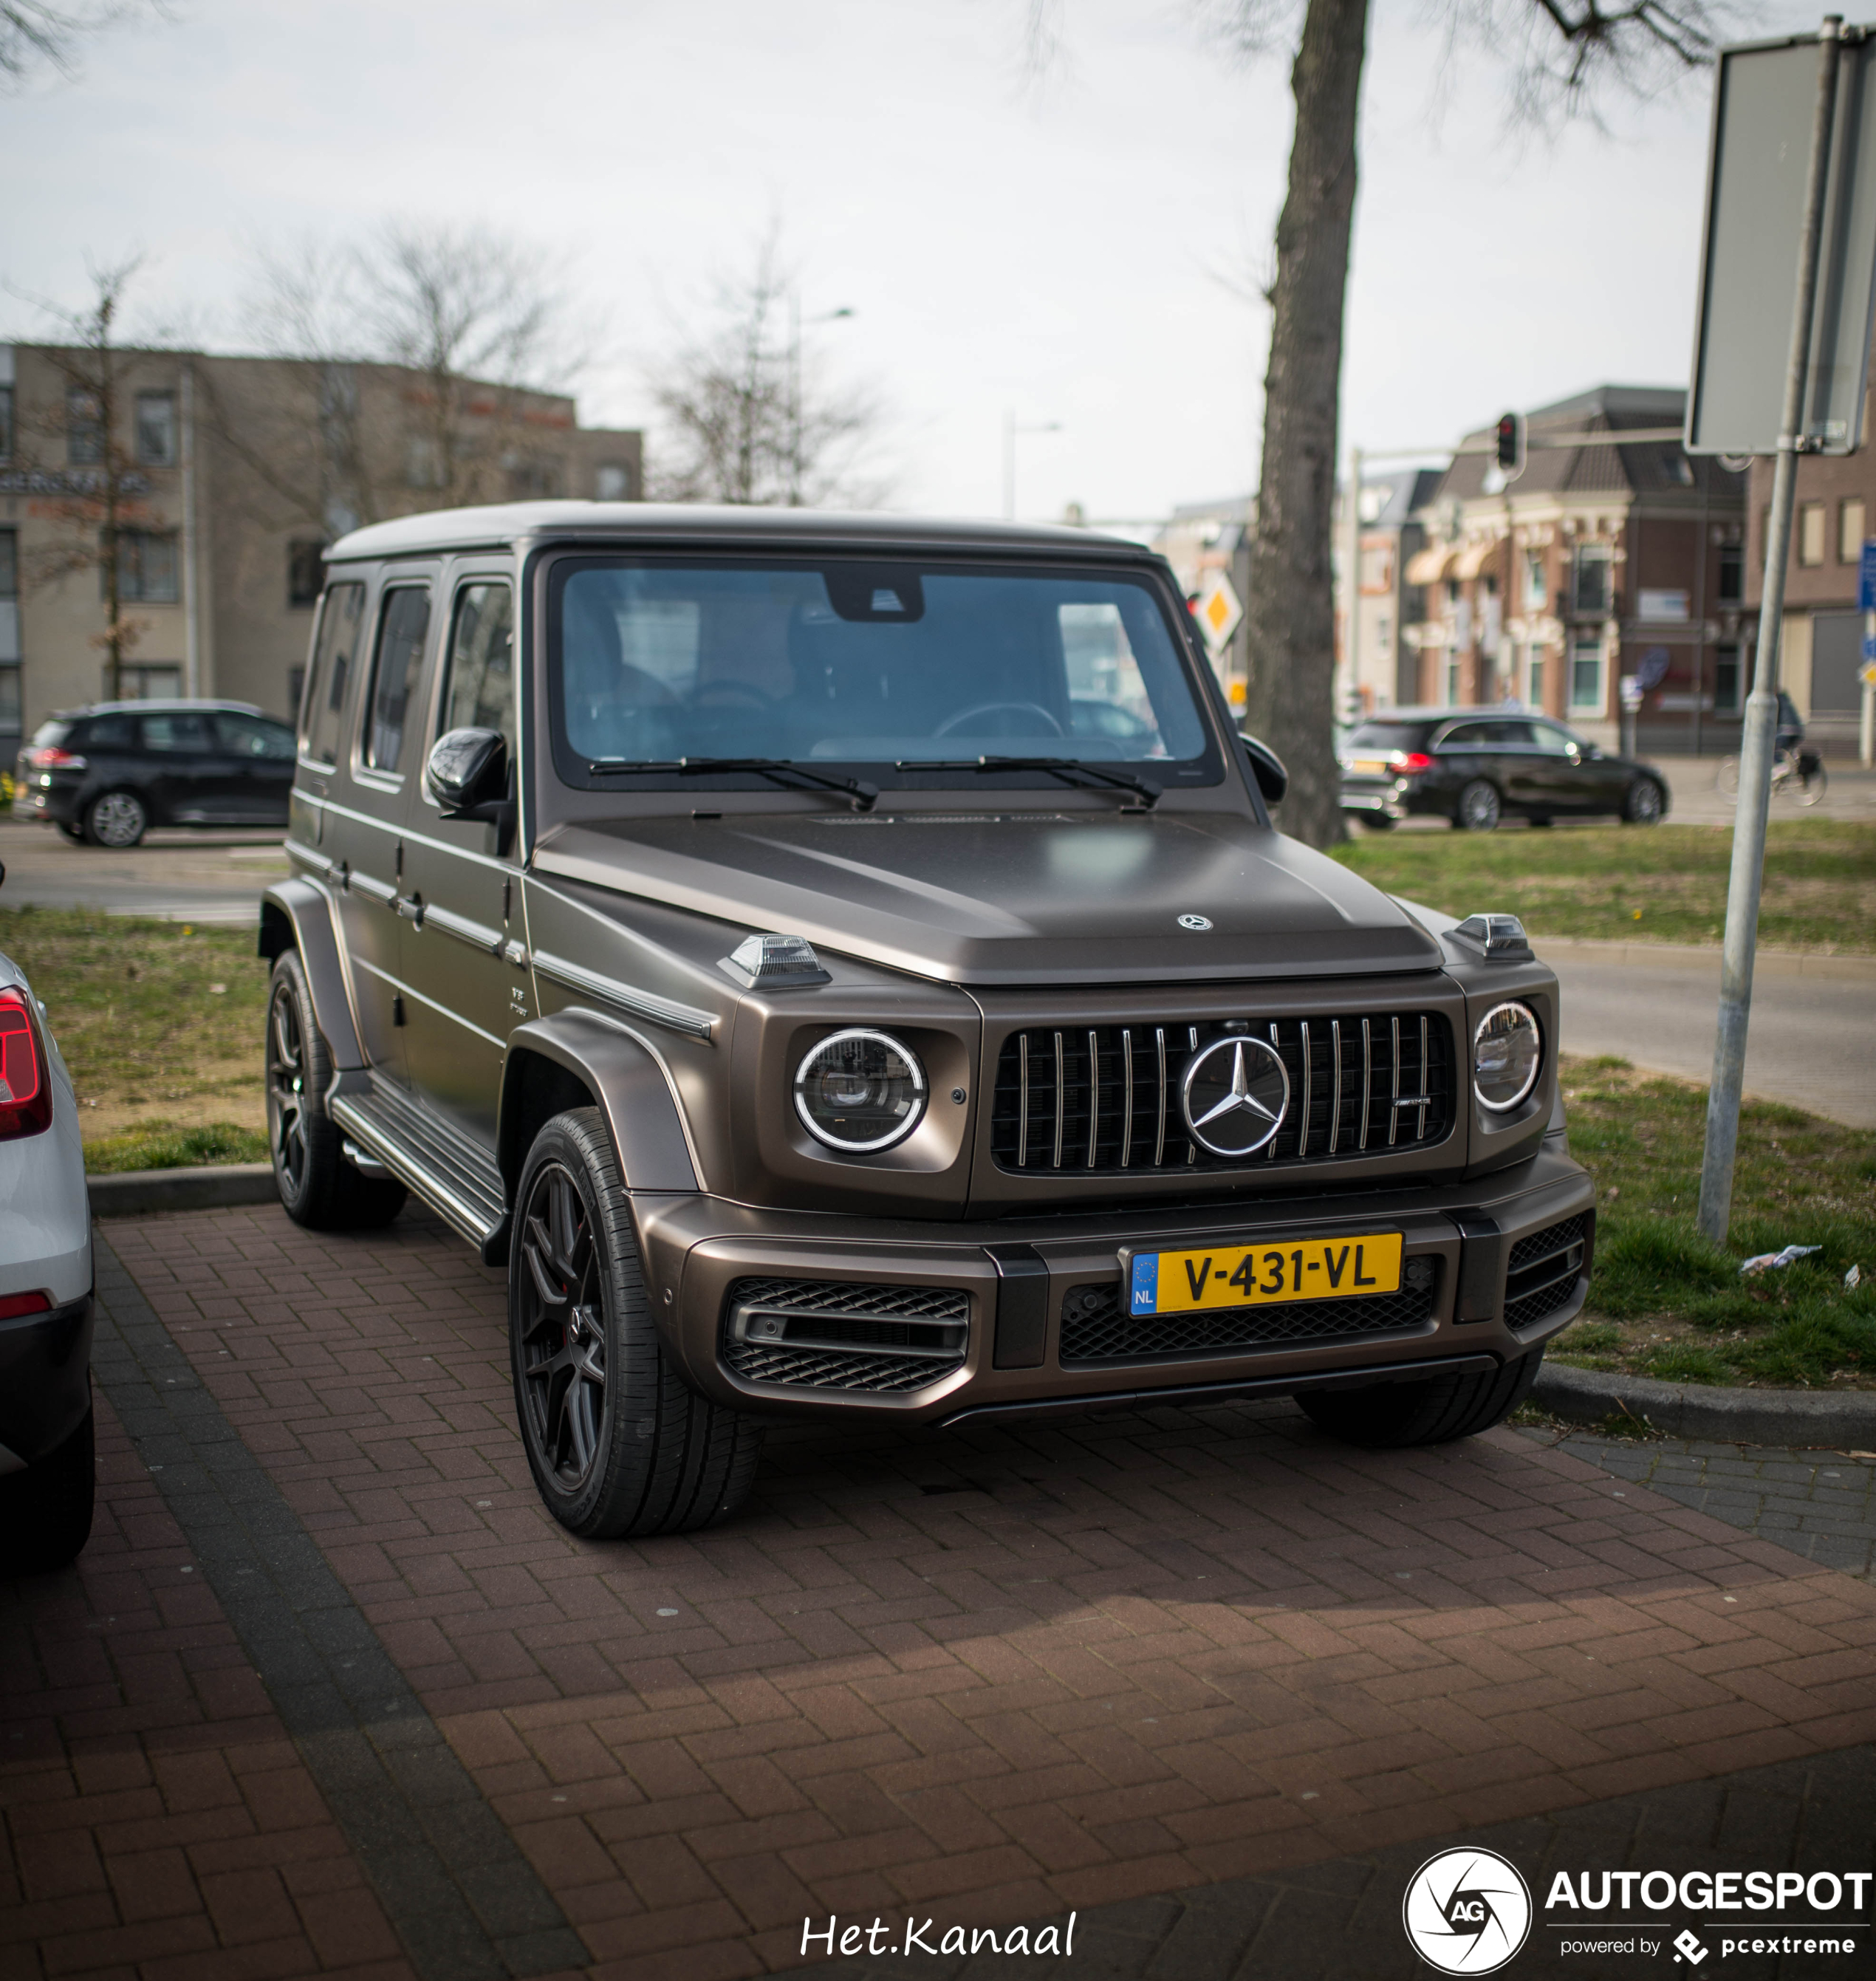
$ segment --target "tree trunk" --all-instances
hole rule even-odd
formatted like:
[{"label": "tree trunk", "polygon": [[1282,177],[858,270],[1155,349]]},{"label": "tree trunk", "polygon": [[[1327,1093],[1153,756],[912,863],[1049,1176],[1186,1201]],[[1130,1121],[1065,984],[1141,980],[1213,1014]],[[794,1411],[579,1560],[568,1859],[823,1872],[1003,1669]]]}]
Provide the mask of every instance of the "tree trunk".
[{"label": "tree trunk", "polygon": [[1332,734],[1335,639],[1332,535],[1338,447],[1338,401],[1352,214],[1357,181],[1357,117],[1369,0],[1310,0],[1291,81],[1296,110],[1286,198],[1278,225],[1261,476],[1247,611],[1250,674],[1246,727],[1266,739],[1285,759],[1291,781],[1281,814],[1284,830],[1319,847],[1345,837]]}]

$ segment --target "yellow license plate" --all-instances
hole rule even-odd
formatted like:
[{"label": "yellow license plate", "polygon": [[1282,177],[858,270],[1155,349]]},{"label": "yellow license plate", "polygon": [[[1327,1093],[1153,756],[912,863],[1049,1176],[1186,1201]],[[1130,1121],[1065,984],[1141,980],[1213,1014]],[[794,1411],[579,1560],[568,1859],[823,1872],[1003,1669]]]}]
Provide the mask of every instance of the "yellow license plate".
[{"label": "yellow license plate", "polygon": [[1374,774],[1385,773],[1390,767],[1387,759],[1357,758],[1350,761],[1349,768],[1359,774]]},{"label": "yellow license plate", "polygon": [[1368,1234],[1358,1236],[1263,1243],[1252,1247],[1223,1247],[1206,1250],[1135,1253],[1128,1260],[1130,1312],[1135,1316],[1319,1299],[1345,1298],[1397,1291],[1400,1286],[1404,1238],[1399,1234]]}]

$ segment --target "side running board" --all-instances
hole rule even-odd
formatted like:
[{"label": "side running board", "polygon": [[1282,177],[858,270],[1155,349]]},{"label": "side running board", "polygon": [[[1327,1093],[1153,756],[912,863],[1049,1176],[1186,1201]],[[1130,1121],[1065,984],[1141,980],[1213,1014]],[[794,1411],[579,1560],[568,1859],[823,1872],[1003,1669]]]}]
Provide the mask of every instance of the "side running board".
[{"label": "side running board", "polygon": [[369,1074],[342,1076],[328,1103],[331,1115],[366,1153],[408,1186],[462,1236],[475,1244],[489,1264],[505,1237],[508,1214],[502,1178],[489,1152],[421,1107],[399,1089]]}]

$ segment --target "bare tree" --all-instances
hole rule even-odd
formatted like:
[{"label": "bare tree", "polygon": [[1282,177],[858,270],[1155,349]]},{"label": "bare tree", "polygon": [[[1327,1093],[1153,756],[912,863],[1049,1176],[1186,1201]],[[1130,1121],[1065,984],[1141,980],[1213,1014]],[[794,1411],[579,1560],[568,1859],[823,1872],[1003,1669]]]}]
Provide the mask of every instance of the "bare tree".
[{"label": "bare tree", "polygon": [[[413,505],[449,506],[545,490],[551,452],[540,448],[530,419],[531,395],[557,388],[582,361],[568,335],[571,306],[547,255],[487,230],[394,222],[365,245],[339,248],[316,240],[258,252],[244,318],[261,350],[293,365],[288,400],[257,428],[252,413],[218,421],[218,434],[275,492],[324,528],[335,531]],[[391,365],[416,371],[421,383],[402,378],[394,387],[374,369]]]},{"label": "bare tree", "polygon": [[91,271],[93,298],[81,311],[41,305],[58,324],[65,342],[44,352],[65,383],[64,398],[42,416],[37,438],[62,443],[65,458],[78,472],[63,475],[64,492],[42,499],[42,508],[64,525],[63,534],[35,555],[24,577],[35,588],[94,571],[101,573],[105,624],[94,641],[105,654],[109,698],[121,695],[123,670],[145,628],[125,612],[125,553],[131,530],[146,514],[141,496],[147,484],[124,444],[127,354],[120,341],[120,318],[125,293],[138,269],[138,258]]},{"label": "bare tree", "polygon": [[[1276,228],[1274,267],[1266,292],[1273,319],[1266,378],[1262,457],[1246,619],[1251,668],[1246,723],[1279,749],[1291,772],[1285,827],[1319,847],[1345,837],[1332,734],[1334,613],[1331,543],[1339,442],[1339,397],[1352,225],[1358,176],[1358,112],[1370,0],[1189,0],[1200,25],[1249,59],[1291,48],[1295,122],[1286,196]],[[1599,0],[1446,0],[1440,20],[1451,51],[1474,41],[1507,69],[1512,116],[1539,127],[1595,112],[1598,95],[1609,87],[1645,95],[1709,60],[1725,0],[1635,0],[1609,8]],[[1046,66],[1059,39],[1060,0],[1027,0],[1029,67]]]},{"label": "bare tree", "polygon": [[798,281],[781,261],[778,235],[771,228],[746,273],[717,280],[713,307],[714,328],[652,372],[652,393],[665,425],[668,457],[655,463],[653,491],[668,499],[789,507],[837,501],[863,508],[883,499],[883,487],[863,475],[864,460],[883,424],[878,395],[864,385],[827,385],[803,350]]},{"label": "bare tree", "polygon": [[75,71],[78,49],[87,39],[107,28],[139,15],[161,15],[161,0],[95,0],[77,7],[55,6],[41,0],[0,0],[0,89],[18,88],[37,67],[50,66],[68,75]]}]

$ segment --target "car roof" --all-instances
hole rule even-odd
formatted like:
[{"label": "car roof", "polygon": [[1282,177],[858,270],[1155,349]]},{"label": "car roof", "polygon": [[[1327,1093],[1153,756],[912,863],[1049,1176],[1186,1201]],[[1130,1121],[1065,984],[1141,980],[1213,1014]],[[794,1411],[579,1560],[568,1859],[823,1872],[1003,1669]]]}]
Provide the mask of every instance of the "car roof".
[{"label": "car roof", "polygon": [[257,705],[242,702],[203,698],[154,698],[100,701],[78,708],[55,711],[50,720],[77,721],[108,713],[171,713],[188,711],[211,711],[238,713],[267,718],[264,711]]},{"label": "car roof", "polygon": [[1555,722],[1559,721],[1541,711],[1496,704],[1467,707],[1401,707],[1375,711],[1360,717],[1354,727],[1370,724],[1430,724],[1460,720],[1538,720]]},{"label": "car roof", "polygon": [[364,526],[341,538],[324,552],[331,563],[550,541],[700,541],[751,548],[870,551],[980,551],[1006,554],[1023,551],[1157,563],[1156,554],[1139,543],[1079,528],[739,505],[668,504],[567,500],[484,505],[424,513]]}]

